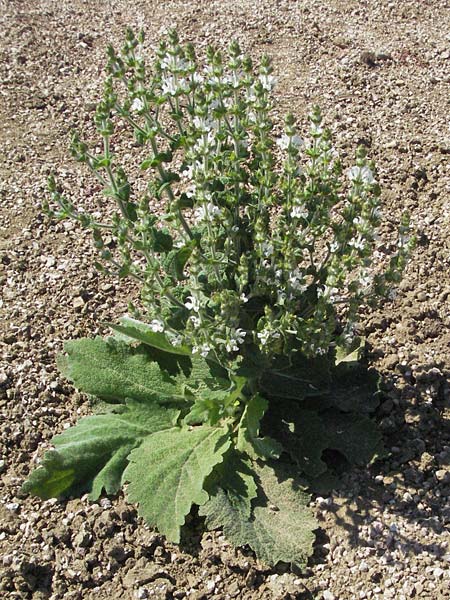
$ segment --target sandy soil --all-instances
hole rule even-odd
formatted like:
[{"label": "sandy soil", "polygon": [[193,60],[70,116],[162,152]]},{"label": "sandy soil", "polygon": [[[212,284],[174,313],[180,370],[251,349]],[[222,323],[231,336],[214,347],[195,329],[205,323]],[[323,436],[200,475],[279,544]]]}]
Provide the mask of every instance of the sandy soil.
[{"label": "sandy soil", "polygon": [[[1,421],[0,504],[1,592],[5,598],[68,599],[112,598],[271,599],[441,599],[450,597],[449,561],[450,432],[448,426],[450,390],[449,161],[450,5],[444,0],[361,1],[351,0],[176,1],[0,0],[0,216],[1,346],[0,391]],[[370,361],[384,376],[391,391],[377,413],[391,453],[389,459],[348,475],[341,490],[313,502],[321,525],[315,554],[306,573],[300,574],[285,566],[270,570],[256,562],[251,552],[231,549],[219,532],[203,534],[196,518],[188,524],[184,543],[178,548],[148,529],[121,497],[91,504],[85,499],[45,502],[22,496],[19,487],[54,435],[89,411],[88,401],[59,377],[54,362],[64,340],[101,331],[100,322],[120,316],[137,290],[99,275],[93,270],[94,253],[87,235],[71,224],[48,224],[40,213],[47,174],[56,169],[70,196],[86,206],[95,206],[97,189],[88,174],[70,160],[67,149],[71,128],[82,129],[87,139],[93,139],[92,115],[101,91],[106,44],[120,45],[125,26],[145,27],[149,52],[166,27],[176,25],[182,38],[204,48],[207,43],[225,47],[234,38],[255,58],[266,52],[273,56],[277,85],[276,117],[291,109],[302,125],[313,103],[320,104],[339,151],[349,161],[358,142],[364,144],[378,164],[386,219],[381,242],[388,239],[403,209],[409,209],[419,242],[396,297],[377,311],[363,314],[362,326],[371,345]]]}]

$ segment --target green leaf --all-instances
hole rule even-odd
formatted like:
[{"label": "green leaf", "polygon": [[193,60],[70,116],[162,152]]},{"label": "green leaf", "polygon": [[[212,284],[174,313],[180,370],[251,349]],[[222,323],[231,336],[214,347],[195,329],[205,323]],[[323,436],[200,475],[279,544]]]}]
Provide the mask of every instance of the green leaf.
[{"label": "green leaf", "polygon": [[113,403],[122,401],[126,398],[155,402],[159,404],[185,404],[187,395],[192,396],[194,392],[211,389],[212,390],[228,389],[230,385],[226,371],[219,366],[199,357],[192,358],[170,354],[145,345],[134,347],[112,338],[105,340],[98,337],[94,339],[83,339],[68,341],[64,347],[68,356],[60,356],[58,362],[59,367],[64,376],[73,382],[74,386],[87,393]]},{"label": "green leaf", "polygon": [[337,346],[336,348],[335,367],[342,363],[358,363],[360,359],[365,346],[365,338],[355,337],[349,347],[343,346]]},{"label": "green leaf", "polygon": [[255,480],[255,475],[250,461],[245,459],[242,454],[233,450],[229,450],[225,455],[222,463],[217,465],[205,484],[205,490],[212,495],[216,495],[218,486],[227,492],[228,498],[235,508],[241,508],[246,517],[250,517],[252,500],[257,497],[257,486]]},{"label": "green leaf", "polygon": [[59,357],[58,365],[64,376],[73,382],[75,387],[87,393],[109,401],[119,401],[129,398],[144,401],[152,400],[161,404],[184,401],[184,386],[188,377],[175,368],[172,375],[169,370],[161,370],[159,362],[151,355],[151,350],[142,345],[135,348],[111,338],[107,340],[98,337],[94,339],[83,338],[66,342],[64,346],[67,356]]},{"label": "green leaf", "polygon": [[236,447],[239,451],[244,452],[254,459],[261,458],[278,458],[283,450],[281,445],[277,442],[269,437],[259,438],[260,421],[268,407],[268,401],[260,395],[256,394],[250,400],[245,408],[239,424],[238,435]]},{"label": "green leaf", "polygon": [[45,453],[41,466],[33,472],[23,486],[23,491],[35,494],[45,499],[66,495],[79,494],[89,490],[91,499],[96,501],[104,489],[109,495],[120,490],[122,474],[127,464],[127,458],[132,449],[139,445],[145,436],[161,430],[174,427],[180,411],[162,408],[157,405],[148,405],[129,400],[125,405],[120,407],[121,412],[96,415],[84,418],[75,426],[54,437],[52,441],[56,449]]},{"label": "green leaf", "polygon": [[196,394],[193,400],[193,404],[191,409],[184,419],[184,423],[189,424],[198,424],[207,423],[214,426],[222,418],[231,417],[235,414],[237,407],[240,403],[241,399],[242,390],[246,383],[247,379],[237,376],[232,376],[232,381],[230,381],[228,389],[224,387],[215,391],[209,388]]},{"label": "green leaf", "polygon": [[330,377],[329,362],[326,356],[308,359],[297,353],[289,363],[287,358],[281,357],[277,359],[272,367],[264,373],[261,382],[261,389],[265,394],[275,398],[282,398],[296,400],[322,395],[330,387]]},{"label": "green leaf", "polygon": [[180,529],[193,504],[202,505],[208,500],[208,495],[203,488],[204,481],[216,465],[222,461],[222,457],[230,445],[229,435],[227,429],[202,426],[191,430],[175,428],[158,432],[146,438],[140,447],[132,451],[129,457],[130,462],[124,474],[124,480],[129,481],[127,496],[130,501],[139,503],[139,512],[150,526],[156,526],[161,533],[167,536],[170,540],[178,543],[180,539]]},{"label": "green leaf", "polygon": [[125,341],[135,340],[168,353],[189,356],[191,355],[191,349],[186,346],[175,346],[171,344],[164,333],[160,332],[154,332],[151,328],[149,324],[143,322],[127,316],[119,318],[120,324],[102,323],[121,335],[119,338]]},{"label": "green leaf", "polygon": [[301,568],[306,566],[307,561],[312,552],[312,547],[315,539],[314,530],[319,526],[308,507],[310,496],[303,491],[290,468],[282,464],[274,464],[261,466],[254,464],[258,480],[258,496],[253,502],[252,516],[248,517],[245,501],[240,503],[232,502],[227,492],[219,488],[206,504],[200,508],[200,514],[206,517],[206,523],[209,529],[223,528],[225,536],[236,546],[250,545],[260,560],[272,566],[281,561],[294,564]]},{"label": "green leaf", "polygon": [[165,230],[158,229],[153,227],[152,231],[153,243],[153,250],[156,252],[168,252],[172,250],[173,244],[173,239],[171,235]]},{"label": "green leaf", "polygon": [[323,452],[328,449],[335,450],[341,453],[350,464],[368,465],[380,451],[382,437],[375,424],[370,418],[353,413],[341,413],[335,410],[328,410],[322,413],[300,408],[295,402],[284,402],[278,404],[268,416],[268,426],[276,438],[280,440],[284,448],[298,465],[300,472],[304,473],[308,478],[316,478],[327,472],[328,466],[323,459]]},{"label": "green leaf", "polygon": [[197,243],[193,240],[182,247],[169,253],[165,265],[166,272],[178,280],[185,280],[184,269]]}]

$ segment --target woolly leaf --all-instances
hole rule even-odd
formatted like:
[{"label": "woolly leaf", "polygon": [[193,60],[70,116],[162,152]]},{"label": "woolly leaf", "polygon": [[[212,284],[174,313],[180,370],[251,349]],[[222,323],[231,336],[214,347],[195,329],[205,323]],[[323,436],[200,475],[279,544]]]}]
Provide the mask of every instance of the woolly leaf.
[{"label": "woolly leaf", "polygon": [[160,332],[154,332],[151,328],[149,324],[140,321],[127,316],[119,318],[120,324],[104,323],[114,331],[120,334],[120,339],[127,341],[135,340],[168,353],[189,356],[191,355],[191,349],[185,346],[175,346],[171,344],[164,333]]},{"label": "woolly leaf", "polygon": [[223,528],[224,535],[236,546],[250,545],[259,559],[271,566],[281,561],[304,567],[311,553],[315,537],[314,532],[318,525],[308,506],[310,498],[298,484],[290,468],[285,465],[272,463],[260,466],[253,463],[258,477],[258,496],[253,502],[252,514],[248,518],[245,499],[239,503],[231,500],[229,494],[221,488],[217,488],[216,492],[205,505],[200,508],[200,514],[206,517],[206,524],[209,529]]},{"label": "woolly leaf", "polygon": [[217,491],[217,487],[220,487],[227,492],[228,498],[235,508],[239,508],[244,512],[246,517],[250,517],[251,511],[251,502],[257,495],[257,488],[255,480],[255,475],[250,461],[245,459],[241,453],[231,450],[225,454],[223,462],[217,465],[205,484],[205,490],[209,493],[214,495]]},{"label": "woolly leaf", "polygon": [[64,376],[71,380],[78,389],[110,402],[118,402],[130,397],[136,400],[147,401],[151,400],[160,404],[185,403],[187,385],[193,389],[226,389],[230,384],[229,380],[221,378],[227,374],[217,366],[197,357],[193,359],[169,354],[144,345],[133,347],[123,342],[110,338],[106,340],[98,337],[94,339],[80,339],[67,342],[64,347],[67,355],[59,358],[58,364]]},{"label": "woolly leaf", "polygon": [[244,452],[254,459],[261,458],[278,458],[282,452],[282,448],[280,444],[269,437],[259,438],[260,421],[268,407],[268,401],[260,395],[256,394],[250,400],[245,408],[239,424],[238,435],[236,447],[239,451]]},{"label": "woolly leaf", "polygon": [[103,488],[109,495],[120,490],[122,474],[126,466],[127,458],[132,449],[139,445],[146,436],[163,429],[172,428],[178,417],[180,411],[163,408],[155,404],[147,405],[128,400],[126,405],[120,406],[121,412],[96,415],[84,418],[75,426],[54,437],[52,441],[56,449],[46,453],[41,466],[33,472],[23,486],[23,490],[37,495],[44,499],[66,495],[78,494],[89,490],[91,499],[95,500],[101,495]]},{"label": "woolly leaf", "polygon": [[311,410],[300,408],[295,402],[283,402],[278,405],[268,417],[273,435],[282,442],[283,447],[297,464],[300,471],[310,478],[316,478],[325,473],[329,467],[323,459],[323,452],[328,449],[339,451],[350,464],[364,465],[369,463],[380,453],[382,445],[382,437],[375,424],[370,418],[353,413],[342,413],[335,410],[329,410],[319,414]]},{"label": "woolly leaf", "polygon": [[180,539],[180,529],[193,504],[202,505],[208,500],[208,495],[203,488],[204,481],[216,465],[222,461],[222,457],[230,445],[229,435],[227,429],[202,426],[191,430],[175,428],[155,433],[146,438],[139,448],[132,451],[129,457],[130,462],[124,474],[124,480],[129,482],[127,493],[129,501],[139,503],[139,512],[150,526],[156,526],[161,533],[167,536],[170,540],[178,543]]}]

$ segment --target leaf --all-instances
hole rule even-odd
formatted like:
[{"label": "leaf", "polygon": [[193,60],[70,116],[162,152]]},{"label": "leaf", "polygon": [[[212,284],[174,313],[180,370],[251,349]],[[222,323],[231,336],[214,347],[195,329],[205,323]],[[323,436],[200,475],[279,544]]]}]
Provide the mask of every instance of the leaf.
[{"label": "leaf", "polygon": [[130,462],[124,474],[124,480],[129,482],[127,496],[130,501],[139,503],[139,511],[150,526],[156,526],[161,533],[167,536],[170,540],[178,543],[180,539],[180,529],[193,504],[202,505],[208,500],[208,495],[203,488],[204,481],[216,465],[222,461],[222,457],[230,445],[229,435],[227,429],[202,426],[191,430],[176,428],[161,431],[147,437],[140,447],[132,451],[129,457]]},{"label": "leaf", "polygon": [[324,429],[332,435],[328,445],[331,449],[339,451],[347,459],[349,463],[362,466],[367,465],[373,461],[382,451],[382,434],[378,429],[375,422],[370,418],[353,413],[344,414],[334,410],[330,410],[323,414]]},{"label": "leaf", "polygon": [[23,486],[23,491],[35,494],[45,499],[62,495],[71,495],[90,490],[90,498],[95,501],[101,495],[103,488],[109,494],[117,492],[121,486],[121,477],[127,463],[127,458],[132,449],[139,445],[144,437],[162,429],[172,428],[178,417],[180,411],[162,408],[157,405],[148,405],[128,400],[119,413],[101,414],[84,418],[75,426],[54,437],[52,441],[56,449],[45,453],[41,466],[33,472]]},{"label": "leaf", "polygon": [[168,274],[172,275],[176,280],[185,280],[184,269],[196,245],[196,241],[193,240],[184,246],[176,250],[171,251],[167,256],[167,260],[165,263],[165,269]]},{"label": "leaf", "polygon": [[192,351],[188,346],[175,346],[169,341],[164,333],[160,332],[154,332],[151,328],[149,324],[143,322],[125,315],[119,319],[120,324],[102,323],[121,335],[119,339],[126,341],[135,340],[169,353],[190,356]]},{"label": "leaf", "polygon": [[218,365],[199,357],[187,357],[169,354],[145,345],[134,347],[112,338],[105,340],[99,337],[94,339],[82,339],[69,341],[64,346],[68,356],[59,356],[58,364],[63,375],[73,382],[74,386],[87,393],[98,397],[108,402],[117,403],[127,398],[167,405],[168,404],[185,405],[188,397],[192,397],[193,393],[208,389],[215,390],[228,389],[230,384],[226,371]]},{"label": "leaf", "polygon": [[329,410],[319,414],[311,410],[300,408],[295,402],[284,402],[279,404],[269,417],[268,427],[273,431],[273,435],[282,443],[283,447],[297,464],[300,471],[310,478],[316,478],[325,473],[329,467],[323,459],[323,452],[328,449],[335,450],[341,453],[350,464],[363,465],[368,465],[380,451],[382,439],[381,434],[372,420],[365,416],[353,413],[341,413],[335,410]]},{"label": "leaf", "polygon": [[99,337],[93,339],[84,338],[67,342],[63,345],[67,355],[59,358],[58,365],[63,375],[73,382],[75,387],[87,393],[109,401],[122,401],[127,398],[144,401],[152,400],[161,404],[185,401],[184,389],[188,376],[175,370],[173,374],[166,370],[161,370],[160,365],[145,346],[141,345],[136,348],[110,338],[106,340]]},{"label": "leaf", "polygon": [[228,498],[235,508],[241,508],[246,517],[250,517],[252,500],[257,497],[257,486],[255,480],[255,475],[249,460],[244,459],[241,453],[231,450],[225,454],[223,462],[217,465],[205,484],[205,490],[211,494],[216,494],[218,486],[227,492]]},{"label": "leaf", "polygon": [[283,450],[281,445],[270,437],[258,437],[259,434],[260,422],[264,414],[268,407],[268,401],[260,395],[256,394],[250,400],[245,408],[239,424],[238,434],[236,447],[239,451],[244,452],[254,459],[260,458],[264,459],[269,458],[278,458]]},{"label": "leaf", "polygon": [[283,398],[295,400],[301,400],[307,397],[312,397],[321,395],[328,390],[330,383],[330,379],[329,362],[326,356],[308,359],[297,353],[290,364],[287,358],[281,357],[276,361],[271,368],[264,373],[261,382],[261,389],[265,394],[275,398]]},{"label": "leaf", "polygon": [[336,348],[335,367],[342,363],[357,363],[360,359],[365,346],[365,338],[355,337],[349,347],[341,346],[337,346]]},{"label": "leaf", "polygon": [[322,453],[328,446],[328,436],[324,430],[323,423],[319,415],[313,411],[301,409],[293,402],[285,402],[277,408],[276,414],[271,415],[269,428],[299,467],[299,471],[307,476],[316,478],[327,470],[327,465],[322,459]]},{"label": "leaf", "polygon": [[153,241],[153,250],[156,252],[168,252],[172,250],[173,244],[173,239],[171,235],[165,230],[158,229],[153,227],[152,231]]},{"label": "leaf", "polygon": [[315,539],[314,530],[319,526],[308,507],[310,497],[299,485],[291,469],[282,463],[258,465],[254,464],[258,479],[258,495],[254,503],[252,515],[248,518],[245,504],[242,502],[238,505],[232,502],[228,494],[221,487],[200,510],[200,514],[206,517],[206,524],[209,529],[223,528],[224,535],[236,546],[250,545],[259,559],[271,566],[281,562],[295,564],[301,568],[306,566],[307,561],[312,552],[312,547]]},{"label": "leaf", "polygon": [[244,377],[232,376],[232,381],[229,382],[228,388],[223,388],[216,390],[208,389],[195,394],[192,407],[190,411],[184,419],[184,423],[189,424],[196,424],[207,423],[214,426],[221,418],[234,416],[237,407],[241,400],[241,393],[247,381]]}]

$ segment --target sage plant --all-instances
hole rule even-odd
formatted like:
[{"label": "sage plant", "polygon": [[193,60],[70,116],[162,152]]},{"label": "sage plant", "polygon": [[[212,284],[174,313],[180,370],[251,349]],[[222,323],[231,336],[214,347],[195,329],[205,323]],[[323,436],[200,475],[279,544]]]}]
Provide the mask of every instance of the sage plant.
[{"label": "sage plant", "polygon": [[[103,140],[103,153],[94,155],[76,134],[73,139],[72,154],[86,164],[118,206],[110,224],[101,223],[64,200],[51,182],[54,200],[60,205],[59,217],[71,216],[92,230],[101,259],[97,266],[103,271],[138,280],[142,287],[143,317],[156,332],[164,332],[173,345],[187,345],[203,356],[214,356],[223,365],[255,351],[267,358],[296,351],[308,356],[327,353],[330,347],[351,340],[359,308],[367,301],[374,302],[388,293],[390,284],[397,282],[408,252],[407,221],[402,222],[398,248],[384,274],[374,264],[377,226],[380,222],[380,192],[373,165],[367,161],[363,148],[358,149],[355,166],[344,172],[317,106],[309,116],[309,130],[303,140],[290,113],[279,135],[271,118],[271,92],[275,82],[269,58],[263,57],[257,69],[233,42],[227,55],[208,47],[204,68],[198,62],[192,45],[182,46],[174,30],[160,46],[150,70],[141,55],[142,33],[137,37],[129,30],[121,54],[109,48],[108,76],[103,99],[96,109],[95,124]],[[140,196],[133,192],[133,183],[112,151],[117,128],[123,121],[129,124],[139,145],[145,146],[147,157],[140,166],[148,180],[147,192]],[[115,254],[104,244],[104,232],[118,240]],[[154,213],[148,205],[150,197],[159,201],[162,210]]]}]

